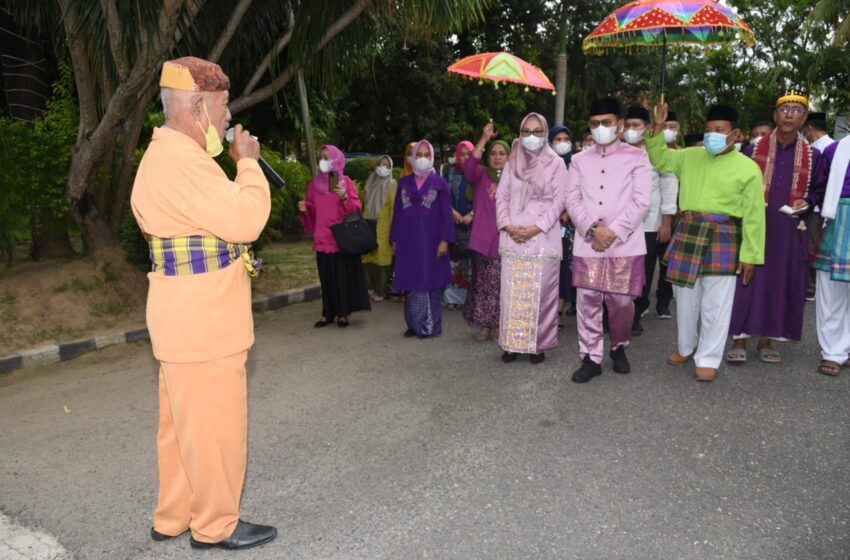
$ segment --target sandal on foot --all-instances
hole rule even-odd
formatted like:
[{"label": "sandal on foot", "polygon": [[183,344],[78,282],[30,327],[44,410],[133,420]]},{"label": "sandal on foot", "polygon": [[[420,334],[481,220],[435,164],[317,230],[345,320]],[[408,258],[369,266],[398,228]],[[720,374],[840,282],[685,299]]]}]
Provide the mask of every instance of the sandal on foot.
[{"label": "sandal on foot", "polygon": [[781,362],[781,357],[778,351],[770,347],[763,348],[758,349],[760,361],[767,363],[777,363]]},{"label": "sandal on foot", "polygon": [[483,327],[485,328],[481,328],[476,338],[477,338],[478,341],[485,341],[489,339],[490,337],[491,332],[489,328]]},{"label": "sandal on foot", "polygon": [[825,375],[832,376],[838,376],[841,368],[841,366],[836,362],[828,360],[823,360],[817,369],[817,372]]},{"label": "sandal on foot", "polygon": [[732,348],[726,355],[726,359],[727,363],[734,364],[739,364],[747,362],[747,352],[746,348]]}]

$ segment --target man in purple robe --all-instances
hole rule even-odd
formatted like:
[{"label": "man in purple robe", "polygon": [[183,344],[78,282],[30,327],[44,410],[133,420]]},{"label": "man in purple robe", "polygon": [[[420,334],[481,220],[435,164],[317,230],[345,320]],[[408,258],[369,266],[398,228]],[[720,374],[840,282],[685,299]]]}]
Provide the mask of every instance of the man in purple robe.
[{"label": "man in purple robe", "polygon": [[747,339],[752,336],[758,336],[757,350],[761,361],[775,364],[781,360],[778,350],[771,346],[771,339],[799,341],[801,337],[808,276],[809,235],[803,217],[823,200],[825,185],[820,153],[812,148],[799,132],[807,120],[808,98],[795,91],[777,99],[774,117],[777,127],[755,145],[751,156],[761,168],[765,183],[766,225],[765,264],[757,267],[751,282],[745,286],[739,277],[735,293],[730,330],[734,340],[733,348],[727,353],[726,360],[731,363],[742,363],[747,361]]}]

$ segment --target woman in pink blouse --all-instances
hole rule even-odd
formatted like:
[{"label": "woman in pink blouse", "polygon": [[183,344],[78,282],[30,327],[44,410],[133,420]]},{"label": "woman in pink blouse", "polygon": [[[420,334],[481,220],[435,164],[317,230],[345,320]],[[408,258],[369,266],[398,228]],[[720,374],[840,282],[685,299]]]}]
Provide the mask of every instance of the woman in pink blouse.
[{"label": "woman in pink blouse", "polygon": [[330,229],[331,226],[342,222],[349,213],[361,211],[362,207],[355,184],[350,178],[342,174],[345,166],[345,155],[332,144],[321,147],[319,164],[320,172],[310,181],[304,201],[299,201],[300,220],[307,234],[313,235],[313,247],[317,257],[317,264],[321,286],[323,308],[321,318],[313,326],[320,328],[330,324],[336,318],[338,327],[348,327],[350,312],[371,309],[363,266],[359,255],[346,255],[341,253]]}]

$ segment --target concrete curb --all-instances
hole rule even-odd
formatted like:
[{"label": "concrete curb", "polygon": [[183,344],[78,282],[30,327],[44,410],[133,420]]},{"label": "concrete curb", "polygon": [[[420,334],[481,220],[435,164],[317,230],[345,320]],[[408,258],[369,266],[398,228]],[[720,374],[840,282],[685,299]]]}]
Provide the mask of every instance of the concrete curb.
[{"label": "concrete curb", "polygon": [[[73,359],[90,352],[119,344],[127,344],[151,339],[146,327],[129,331],[47,345],[0,357],[0,375],[10,373],[15,370],[53,364]],[[319,283],[300,288],[261,296],[252,300],[252,309],[255,314],[283,308],[293,304],[318,300],[321,296],[321,289]]]}]

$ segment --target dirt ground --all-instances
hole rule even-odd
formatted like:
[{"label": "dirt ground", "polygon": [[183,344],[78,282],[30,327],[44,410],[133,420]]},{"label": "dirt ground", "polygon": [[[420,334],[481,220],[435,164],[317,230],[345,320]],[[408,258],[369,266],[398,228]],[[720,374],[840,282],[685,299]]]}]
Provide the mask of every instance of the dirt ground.
[{"label": "dirt ground", "polygon": [[[117,332],[142,327],[145,321],[145,302],[147,291],[147,280],[144,272],[125,262],[97,263],[88,257],[56,260],[37,262],[20,262],[0,272],[0,356],[46,344]],[[268,245],[259,255],[264,261],[264,270],[253,284],[254,295],[278,292],[318,282],[315,259],[308,240],[300,239]]]}]

